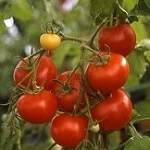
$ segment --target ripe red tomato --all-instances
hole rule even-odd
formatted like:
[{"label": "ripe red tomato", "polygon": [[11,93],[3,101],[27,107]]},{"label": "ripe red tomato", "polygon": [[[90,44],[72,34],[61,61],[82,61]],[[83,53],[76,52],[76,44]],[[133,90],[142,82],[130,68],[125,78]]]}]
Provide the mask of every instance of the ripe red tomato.
[{"label": "ripe red tomato", "polygon": [[[40,59],[40,60],[37,67],[36,76],[36,84],[39,86],[43,85],[44,89],[49,90],[50,90],[51,86],[51,80],[55,78],[56,78],[56,69],[55,65],[52,60],[48,57],[46,56],[42,56]],[[32,89],[31,77],[31,73],[30,72],[32,71],[31,68],[27,69],[29,70],[22,69],[18,69],[21,67],[25,67],[25,62],[21,60],[17,65],[14,71],[13,76],[13,77],[15,84],[21,83],[22,86],[28,87]],[[27,61],[27,57],[23,60]],[[29,63],[27,67],[30,67],[30,64]],[[35,57],[34,57],[32,61],[34,61]]]},{"label": "ripe red tomato", "polygon": [[134,49],[136,44],[136,37],[135,32],[131,26],[127,23],[119,23],[119,24],[113,27],[109,27],[105,28],[101,31],[99,33],[99,40],[98,38],[99,45],[102,51],[107,51],[109,47],[112,52],[115,52],[123,55],[126,56],[131,53]]},{"label": "ripe red tomato", "polygon": [[54,34],[48,33],[44,33],[46,34],[42,34],[40,37],[40,42],[43,49],[53,52],[54,51],[59,47],[61,43],[61,39],[58,35],[53,33]]},{"label": "ripe red tomato", "polygon": [[[78,108],[78,102],[79,104],[79,108],[76,109],[78,110],[84,106],[85,104],[85,100],[83,96],[83,93],[81,93],[81,89],[82,85],[81,76],[79,72],[75,72],[72,76],[66,87],[64,87],[59,83],[55,81],[52,81],[52,92],[56,95],[58,103],[58,107],[62,110],[69,111],[67,112],[72,112],[76,105]],[[66,71],[59,75],[58,79],[57,80],[63,83],[67,80],[72,71]]]},{"label": "ripe red tomato", "polygon": [[43,90],[42,91],[36,94],[29,94],[27,93],[23,95],[18,99],[17,104],[17,110],[20,115],[25,121],[36,124],[40,124],[50,122],[55,115],[57,110],[57,102],[56,98],[54,94],[49,92],[50,91]]},{"label": "ripe red tomato", "polygon": [[56,143],[66,148],[72,149],[77,147],[80,142],[86,138],[86,134],[88,125],[88,118],[85,116],[72,116],[68,114],[60,114],[60,115],[54,118],[52,122],[50,132],[52,137]]},{"label": "ripe red tomato", "polygon": [[91,110],[91,114],[94,120],[99,122],[100,130],[107,132],[110,132],[118,130],[124,127],[130,121],[132,114],[132,103],[128,96],[127,96],[125,92],[119,89],[120,90],[118,90],[114,92],[109,96],[103,100],[94,105]]},{"label": "ripe red tomato", "polygon": [[130,71],[129,64],[126,59],[126,58],[119,54],[113,53],[110,54],[110,59],[107,63],[103,65],[99,65],[91,63],[88,64],[85,74],[87,80],[93,89],[98,91],[104,94],[107,94],[115,90],[116,90],[124,85],[127,80]]}]

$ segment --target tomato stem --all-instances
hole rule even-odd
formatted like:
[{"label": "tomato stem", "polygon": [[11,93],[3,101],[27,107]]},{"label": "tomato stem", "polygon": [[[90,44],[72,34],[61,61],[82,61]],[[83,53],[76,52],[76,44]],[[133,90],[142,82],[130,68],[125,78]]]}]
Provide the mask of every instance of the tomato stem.
[{"label": "tomato stem", "polygon": [[141,136],[136,129],[132,123],[129,124],[131,128],[130,129],[131,133],[133,137],[136,136],[140,137],[138,138],[143,138]]},{"label": "tomato stem", "polygon": [[71,79],[73,75],[79,67],[79,62],[74,68],[72,71],[68,76],[67,81],[66,79],[65,84],[69,84],[68,83]]},{"label": "tomato stem", "polygon": [[60,32],[59,34],[62,36],[62,41],[68,41],[66,40],[75,41],[82,44],[83,43],[87,42],[88,41],[81,38],[73,37],[63,34],[65,33]]},{"label": "tomato stem", "polygon": [[53,143],[50,147],[47,148],[47,150],[51,150],[53,148],[57,145],[57,143]]},{"label": "tomato stem", "polygon": [[146,117],[148,118],[142,118],[131,121],[132,123],[133,124],[134,124],[145,121],[149,121],[150,119],[150,117]]},{"label": "tomato stem", "polygon": [[100,30],[108,21],[108,20],[109,19],[105,18],[95,31],[88,41],[87,43],[88,47],[89,45],[90,47],[95,49],[94,42],[96,36]]}]

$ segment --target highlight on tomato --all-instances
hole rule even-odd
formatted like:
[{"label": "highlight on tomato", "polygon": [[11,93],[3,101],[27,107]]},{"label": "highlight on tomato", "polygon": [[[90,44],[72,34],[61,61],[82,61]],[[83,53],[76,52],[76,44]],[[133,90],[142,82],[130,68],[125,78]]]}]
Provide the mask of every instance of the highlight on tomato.
[{"label": "highlight on tomato", "polygon": [[42,34],[40,37],[40,43],[43,49],[53,52],[54,51],[59,47],[61,43],[61,39],[60,36],[54,33],[44,33],[46,34]]},{"label": "highlight on tomato", "polygon": [[29,62],[28,57],[24,58],[24,60],[19,61],[19,62],[16,66],[14,70],[13,77],[14,82],[16,85],[18,84],[24,87],[29,87],[27,88],[33,89],[33,87],[32,83],[34,82],[33,80],[33,76],[34,70],[33,70],[34,68],[36,72],[35,81],[37,86],[42,86],[45,88],[43,89],[50,90],[51,88],[51,83],[52,79],[55,79],[57,74],[57,70],[55,65],[51,58],[48,57],[43,55],[40,59],[37,65],[36,70],[34,67],[33,69],[33,64],[34,64],[37,57],[33,57]]},{"label": "highlight on tomato", "polygon": [[118,90],[113,92],[107,97],[102,100],[96,104],[91,108],[91,114],[94,121],[98,122],[99,126],[101,131],[108,132],[112,132],[118,130],[119,130],[124,127],[128,124],[131,118],[132,114],[132,103],[130,99],[126,93],[123,90],[119,89]]},{"label": "highlight on tomato", "polygon": [[109,48],[111,52],[113,52],[118,53],[124,56],[126,56],[130,54],[135,48],[136,42],[136,35],[134,30],[132,26],[128,23],[118,23],[118,24],[112,27],[105,27],[104,29],[100,30],[98,39],[98,43],[101,51],[108,51]]},{"label": "highlight on tomato", "polygon": [[64,113],[59,115],[54,118],[51,124],[50,131],[50,133],[55,142],[60,145],[64,147],[65,148],[69,149],[73,149],[77,147],[85,138],[86,140],[88,124],[88,119],[87,117],[83,115],[84,116],[75,116],[68,114]]},{"label": "highlight on tomato", "polygon": [[102,93],[103,94],[107,94],[120,88],[125,84],[128,78],[130,71],[129,63],[128,62],[125,57],[119,54],[115,53],[110,53],[110,57],[104,64],[98,63],[99,59],[98,57],[94,58],[93,62],[88,64],[85,72],[85,76],[88,82],[93,89]]},{"label": "highlight on tomato", "polygon": [[41,124],[50,122],[56,114],[57,108],[57,99],[54,94],[48,91],[44,90],[40,91],[41,92],[31,94],[27,93],[24,94],[18,99],[17,104],[17,111],[21,117],[23,119],[28,122],[35,124]]}]

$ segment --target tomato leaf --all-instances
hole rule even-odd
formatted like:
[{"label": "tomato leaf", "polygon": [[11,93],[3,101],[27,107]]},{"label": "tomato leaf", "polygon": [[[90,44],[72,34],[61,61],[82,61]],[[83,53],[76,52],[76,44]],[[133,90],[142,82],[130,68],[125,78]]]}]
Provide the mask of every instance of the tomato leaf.
[{"label": "tomato leaf", "polygon": [[111,149],[118,147],[121,141],[120,136],[120,132],[118,131],[114,131],[116,132],[113,132],[109,134],[108,133],[107,140],[108,144],[109,142],[108,147]]},{"label": "tomato leaf", "polygon": [[129,22],[131,23],[135,21],[138,21],[139,20],[137,16],[133,15],[130,15],[128,18]]},{"label": "tomato leaf", "polygon": [[13,0],[13,3],[11,3],[11,9],[13,16],[17,18],[25,21],[30,20],[34,18],[34,14],[32,9],[30,5],[27,1],[28,0],[20,0],[22,1],[18,0]]},{"label": "tomato leaf", "polygon": [[136,136],[126,144],[124,150],[149,150],[150,148],[150,141],[149,137],[145,136],[142,137]]},{"label": "tomato leaf", "polygon": [[145,3],[148,8],[150,8],[150,0],[144,0]]},{"label": "tomato leaf", "polygon": [[116,3],[115,7],[116,15],[118,16],[119,20],[124,21],[128,18],[128,14],[126,10],[122,7],[121,7],[119,3]]},{"label": "tomato leaf", "polygon": [[[108,0],[107,1],[106,3],[106,0],[91,0],[90,3],[91,3],[90,12],[92,17],[96,18],[98,16],[102,18],[104,18],[110,16],[113,11],[114,11],[115,1],[115,0],[108,1]],[[107,2],[107,6],[106,8],[106,4]]]},{"label": "tomato leaf", "polygon": [[138,4],[137,4],[131,12],[137,15],[142,15],[143,17],[143,15],[147,16],[150,15],[150,4],[149,0],[146,0],[142,1],[144,0],[139,0]]},{"label": "tomato leaf", "polygon": [[128,88],[126,89],[130,91],[134,90],[139,83],[139,81],[146,71],[146,68],[148,64],[147,65],[146,58],[143,51],[136,50],[130,54],[127,59],[128,59],[130,66],[130,75],[128,80],[125,85],[125,87]]},{"label": "tomato leaf", "polygon": [[146,66],[147,66],[146,60],[143,52],[138,50],[135,50],[133,53],[132,52],[128,58],[128,60],[130,64],[130,71],[132,75],[134,74],[136,76],[140,79],[144,74],[146,70]]}]

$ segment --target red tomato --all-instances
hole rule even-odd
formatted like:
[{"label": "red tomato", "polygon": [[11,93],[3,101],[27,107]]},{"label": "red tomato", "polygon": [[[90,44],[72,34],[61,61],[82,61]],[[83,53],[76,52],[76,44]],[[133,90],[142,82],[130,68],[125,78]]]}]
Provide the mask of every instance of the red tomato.
[{"label": "red tomato", "polygon": [[57,110],[57,102],[56,98],[54,94],[49,92],[49,91],[44,90],[36,94],[29,94],[27,93],[23,95],[18,99],[17,104],[17,110],[20,115],[25,121],[36,124],[40,124],[50,122],[55,115]]},{"label": "red tomato", "polygon": [[122,55],[114,53],[111,53],[110,55],[110,59],[106,64],[102,65],[98,65],[91,63],[91,64],[89,63],[86,70],[85,75],[87,80],[93,89],[98,91],[104,94],[107,94],[115,90],[116,90],[124,85],[127,80],[130,71],[129,64],[126,59]]},{"label": "red tomato", "polygon": [[99,33],[99,45],[102,51],[107,51],[109,47],[112,52],[115,52],[123,55],[126,56],[131,53],[134,49],[136,44],[136,36],[134,31],[132,27],[127,23],[119,23],[119,24],[113,27],[109,27],[105,28],[101,31]]},{"label": "red tomato", "polygon": [[85,116],[72,116],[68,114],[60,114],[60,115],[54,118],[51,125],[51,130],[50,128],[51,135],[55,142],[60,145],[66,148],[72,149],[77,147],[80,142],[86,138],[86,134],[88,125],[88,118]]},{"label": "red tomato", "polygon": [[109,96],[100,102],[95,105],[91,110],[91,114],[94,120],[99,122],[100,130],[104,131],[105,132],[110,132],[118,130],[124,127],[130,121],[132,114],[132,103],[131,101],[124,91],[120,90],[118,90],[114,92]]},{"label": "red tomato", "polygon": [[[50,90],[51,86],[51,80],[55,78],[56,78],[56,68],[53,62],[50,58],[46,56],[42,56],[38,64],[36,74],[36,84],[39,86],[43,85],[46,90]],[[21,85],[22,85],[26,87],[30,87],[30,88],[32,87],[31,78],[31,74],[30,72],[32,71],[30,67],[32,66],[29,64],[27,65],[28,69],[29,70],[22,69],[18,69],[21,67],[25,67],[25,62],[21,60],[17,65],[14,71],[13,77],[15,84],[18,84],[20,81]],[[27,57],[23,60],[27,61]],[[34,57],[32,61],[34,61],[35,57]]]},{"label": "red tomato", "polygon": [[[79,104],[79,108],[76,110],[78,110],[84,106],[85,105],[85,101],[83,95],[83,93],[81,93],[81,87],[82,85],[81,76],[79,72],[75,72],[72,76],[66,87],[63,87],[62,84],[59,83],[55,81],[52,81],[52,92],[56,95],[58,103],[58,107],[62,110],[69,111],[67,112],[72,112],[76,105],[78,108],[78,102]],[[72,71],[66,71],[59,75],[58,79],[56,79],[60,82],[65,83]]]}]

